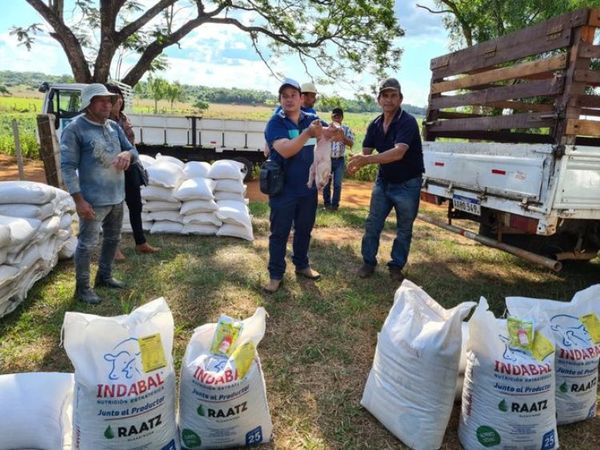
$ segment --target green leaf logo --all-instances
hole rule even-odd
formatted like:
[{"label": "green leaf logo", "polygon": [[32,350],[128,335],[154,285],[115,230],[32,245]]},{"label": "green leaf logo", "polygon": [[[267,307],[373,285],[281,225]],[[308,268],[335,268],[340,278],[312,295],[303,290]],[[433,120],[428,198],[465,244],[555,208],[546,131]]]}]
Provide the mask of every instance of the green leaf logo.
[{"label": "green leaf logo", "polygon": [[198,415],[203,416],[205,416],[205,413],[202,405],[199,405],[198,409],[197,407],[197,411]]},{"label": "green leaf logo", "polygon": [[193,431],[189,429],[183,429],[181,435],[182,441],[186,447],[190,449],[199,448],[202,443],[201,438]]},{"label": "green leaf logo", "polygon": [[105,431],[104,433],[104,437],[107,439],[112,439],[115,437],[113,432],[110,426],[108,426]]},{"label": "green leaf logo", "polygon": [[564,382],[560,385],[559,390],[563,393],[569,392],[568,391],[568,386],[566,382]]},{"label": "green leaf logo", "polygon": [[497,445],[501,443],[501,439],[499,433],[494,429],[488,426],[480,426],[476,431],[476,435],[479,443],[485,447],[492,447]]},{"label": "green leaf logo", "polygon": [[506,412],[508,410],[505,399],[504,401],[503,399],[498,405],[498,409],[501,411]]}]

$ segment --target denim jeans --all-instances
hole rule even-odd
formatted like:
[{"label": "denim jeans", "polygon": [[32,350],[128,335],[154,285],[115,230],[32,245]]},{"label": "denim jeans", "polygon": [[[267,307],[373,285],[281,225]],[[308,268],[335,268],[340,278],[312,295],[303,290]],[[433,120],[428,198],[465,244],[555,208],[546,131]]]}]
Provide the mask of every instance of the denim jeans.
[{"label": "denim jeans", "polygon": [[362,240],[362,255],[364,263],[374,267],[377,263],[376,255],[378,251],[380,235],[384,226],[385,220],[393,207],[396,213],[396,237],[393,243],[391,254],[391,260],[388,264],[389,267],[403,268],[407,261],[412,237],[412,230],[414,221],[417,215],[420,200],[421,176],[399,183],[389,183],[378,178],[374,185],[371,196],[370,208],[365,227],[365,233]]},{"label": "denim jeans", "polygon": [[[330,205],[335,208],[339,207],[341,195],[342,181],[344,176],[345,166],[345,161],[343,157],[341,158],[331,159],[331,173],[332,177],[328,183],[323,187],[323,198],[325,206],[329,206]],[[333,181],[333,197],[331,197],[331,191],[330,187]]]},{"label": "denim jeans", "polygon": [[103,238],[98,267],[98,275],[103,278],[110,278],[112,275],[112,265],[116,250],[119,244],[123,219],[123,204],[104,206],[94,206],[95,218],[90,220],[79,217],[79,228],[78,241],[75,254],[75,259],[76,280],[78,285],[85,287],[89,286],[90,280],[90,266],[91,254],[98,242],[101,228],[103,232]]},{"label": "denim jeans", "polygon": [[298,271],[309,267],[308,251],[313,227],[315,222],[318,198],[316,191],[308,196],[290,199],[275,207],[271,207],[270,218],[269,257],[268,270],[271,279],[280,280],[284,277],[286,266],[285,258],[288,238],[293,224],[294,224],[293,247],[292,261]]}]

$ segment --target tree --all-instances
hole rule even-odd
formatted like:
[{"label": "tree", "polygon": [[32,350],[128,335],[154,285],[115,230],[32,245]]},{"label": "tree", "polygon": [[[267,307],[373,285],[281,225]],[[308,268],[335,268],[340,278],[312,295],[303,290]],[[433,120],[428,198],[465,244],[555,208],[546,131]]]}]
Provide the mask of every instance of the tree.
[{"label": "tree", "polygon": [[[394,41],[404,33],[394,16],[394,0],[280,0],[276,2],[265,0],[216,0],[209,2],[198,0],[155,0],[152,6],[144,10],[138,0],[75,0],[69,16],[65,16],[64,0],[26,0],[51,27],[50,36],[62,45],[77,82],[104,82],[108,79],[113,60],[121,58],[123,51],[135,51],[140,56],[121,81],[133,86],[148,72],[165,63],[160,58],[166,48],[177,43],[193,30],[206,24],[218,24],[225,28],[234,27],[248,34],[254,49],[271,70],[267,59],[286,54],[296,54],[307,68],[313,61],[325,77],[339,78],[341,73],[370,71],[379,75],[398,68],[401,52]],[[40,23],[26,27],[14,27],[12,32],[28,49],[34,44],[36,34],[40,32]]]},{"label": "tree", "polygon": [[11,94],[8,89],[4,85],[0,85],[0,94],[10,96]]},{"label": "tree", "polygon": [[170,102],[171,108],[171,112],[173,109],[173,105],[175,101],[180,101],[183,96],[183,91],[182,87],[178,81],[168,84],[166,91],[166,97]]},{"label": "tree", "polygon": [[150,77],[147,83],[147,88],[148,92],[153,99],[155,103],[154,110],[154,114],[157,114],[158,110],[158,102],[166,97],[169,87],[169,83],[166,79]]},{"label": "tree", "polygon": [[600,7],[600,0],[434,0],[438,9],[432,9],[423,5],[416,5],[434,14],[444,14],[443,22],[450,35],[451,47],[455,49],[465,46],[471,46],[477,43],[492,39],[548,19],[554,16],[583,7]]}]

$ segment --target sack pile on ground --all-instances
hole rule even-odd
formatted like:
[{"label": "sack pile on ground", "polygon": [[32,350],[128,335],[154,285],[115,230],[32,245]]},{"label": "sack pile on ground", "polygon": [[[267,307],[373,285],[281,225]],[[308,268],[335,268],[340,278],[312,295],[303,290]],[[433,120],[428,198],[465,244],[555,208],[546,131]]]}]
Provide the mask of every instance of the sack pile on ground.
[{"label": "sack pile on ground", "polygon": [[[140,160],[149,173],[149,185],[142,187],[143,210],[142,214],[143,228],[153,234],[158,233],[211,235],[239,237],[248,240],[253,240],[253,232],[246,194],[246,187],[243,183],[245,172],[245,165],[231,160],[219,160],[212,164],[194,161],[185,163],[175,158],[158,154],[156,159],[146,155],[140,155]],[[128,212],[125,208],[123,231],[131,231]]]},{"label": "sack pile on ground", "polygon": [[0,317],[13,311],[26,297],[28,292],[35,282],[48,274],[56,264],[59,258],[70,258],[74,253],[76,242],[71,229],[75,207],[73,200],[67,192],[45,184],[25,181],[0,181]]},{"label": "sack pile on ground", "polygon": [[462,447],[467,450],[491,448],[531,448],[553,450],[560,446],[557,426],[596,417],[598,366],[600,355],[600,284],[579,292],[568,302],[512,297],[506,299],[509,316],[505,319],[495,318],[483,296],[467,323],[461,322],[475,303],[466,302],[450,310],[446,310],[406,279],[396,293],[393,306],[379,335],[372,368],[360,403],[407,445],[415,449],[432,450],[440,448],[452,405],[455,390],[462,403],[458,433]]},{"label": "sack pile on ground", "polygon": [[547,318],[555,341],[556,374],[556,398],[557,420],[558,425],[568,424],[596,417],[598,369],[600,358],[600,322],[596,320],[600,317],[600,285],[595,285],[585,290],[578,292],[570,302],[565,302],[519,297],[508,297],[506,301],[508,310],[511,315],[531,318],[536,323]]},{"label": "sack pile on ground", "polygon": [[25,373],[0,376],[0,404],[6,411],[0,422],[0,450],[32,449],[49,450],[93,449],[132,450],[142,449],[180,450],[179,435],[184,449],[229,448],[245,445],[252,446],[271,441],[272,429],[264,378],[256,348],[265,333],[266,310],[258,308],[253,316],[239,322],[223,315],[217,324],[209,323],[196,329],[188,345],[181,370],[179,417],[179,434],[177,429],[176,398],[172,351],[174,328],[173,318],[165,299],[159,298],[137,308],[127,315],[107,317],[71,312],[66,313],[63,326],[64,347],[75,369],[75,374],[41,373]]}]

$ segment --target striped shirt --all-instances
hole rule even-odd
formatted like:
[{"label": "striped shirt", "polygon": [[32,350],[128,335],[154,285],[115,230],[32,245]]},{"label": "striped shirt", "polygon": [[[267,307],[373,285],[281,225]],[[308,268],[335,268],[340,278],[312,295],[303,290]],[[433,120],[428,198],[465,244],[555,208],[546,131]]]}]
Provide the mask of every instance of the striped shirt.
[{"label": "striped shirt", "polygon": [[[345,149],[346,145],[340,141],[332,141],[331,146],[331,157],[336,158],[345,157]],[[352,132],[349,127],[345,125],[341,125],[343,131],[346,138],[350,140],[354,143],[354,136]]]}]

